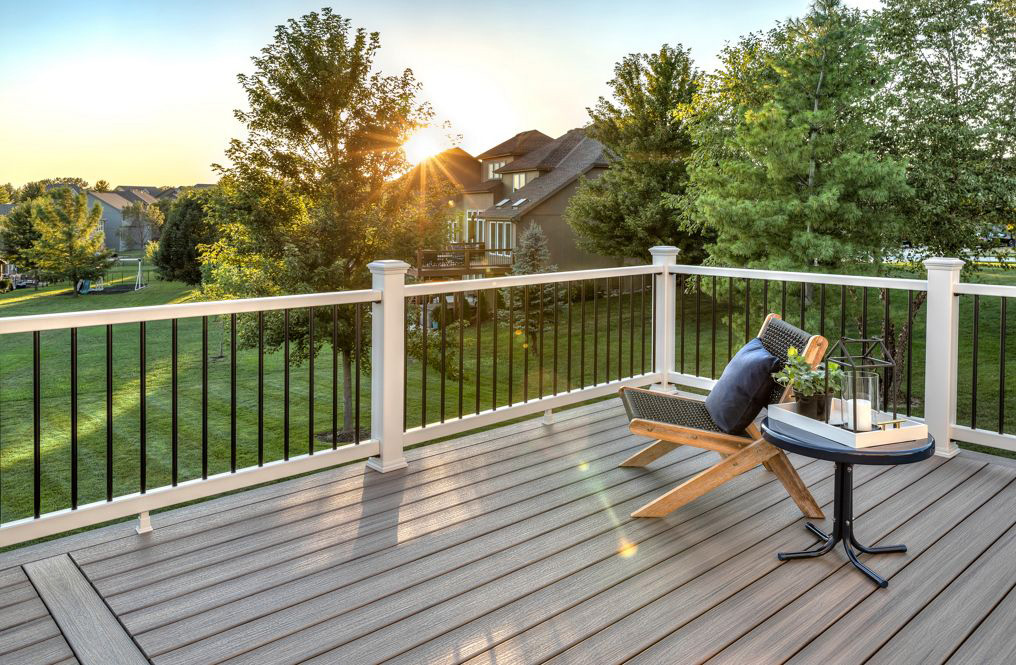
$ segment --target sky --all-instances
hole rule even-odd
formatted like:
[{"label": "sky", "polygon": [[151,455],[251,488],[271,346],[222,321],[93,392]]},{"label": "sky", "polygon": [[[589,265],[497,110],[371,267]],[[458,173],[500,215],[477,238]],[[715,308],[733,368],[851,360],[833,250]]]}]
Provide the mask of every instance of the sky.
[{"label": "sky", "polygon": [[[0,0],[3,28],[0,43],[0,181],[16,184],[48,177],[78,176],[92,182],[102,178],[116,185],[175,185],[215,181],[212,163],[221,162],[229,139],[243,134],[232,113],[246,102],[235,76],[251,70],[250,57],[271,40],[275,25],[328,5],[324,0],[217,0],[49,1]],[[586,109],[607,93],[614,64],[628,53],[655,51],[664,43],[685,45],[700,68],[712,69],[723,44],[806,11],[808,0],[581,0],[477,2],[473,0],[347,0],[330,4],[336,12],[382,37],[376,67],[389,74],[412,68],[439,121],[448,122],[465,150],[475,155],[520,131],[536,128],[555,137],[588,121]],[[879,0],[850,0],[849,5],[871,8]]]}]

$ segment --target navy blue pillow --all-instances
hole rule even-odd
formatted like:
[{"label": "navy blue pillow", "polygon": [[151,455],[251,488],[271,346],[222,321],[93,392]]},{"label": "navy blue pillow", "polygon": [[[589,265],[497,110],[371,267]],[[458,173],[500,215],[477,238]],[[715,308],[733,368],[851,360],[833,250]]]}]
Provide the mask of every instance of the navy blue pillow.
[{"label": "navy blue pillow", "polygon": [[772,391],[777,385],[771,374],[780,370],[781,361],[764,348],[760,340],[755,338],[741,348],[726,367],[717,383],[705,400],[705,407],[716,425],[727,433],[740,434],[768,403]]}]

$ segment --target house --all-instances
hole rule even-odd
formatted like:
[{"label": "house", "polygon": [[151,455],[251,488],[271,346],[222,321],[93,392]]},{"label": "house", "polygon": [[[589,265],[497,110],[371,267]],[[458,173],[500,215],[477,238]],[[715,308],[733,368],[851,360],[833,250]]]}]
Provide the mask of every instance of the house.
[{"label": "house", "polygon": [[108,192],[86,191],[89,209],[98,204],[102,210],[102,223],[106,247],[115,251],[122,251],[129,248],[127,240],[124,236],[124,228],[123,209],[132,202],[118,192]]},{"label": "house", "polygon": [[552,263],[562,270],[611,266],[616,263],[611,259],[587,253],[577,248],[574,233],[564,218],[564,212],[582,177],[597,178],[608,166],[603,144],[587,136],[583,128],[575,128],[554,140],[537,131],[524,132],[478,156],[481,167],[480,181],[476,186],[464,189],[461,203],[462,219],[457,238],[463,242],[484,242],[489,249],[514,250],[520,231],[531,223],[539,225],[547,235]]}]

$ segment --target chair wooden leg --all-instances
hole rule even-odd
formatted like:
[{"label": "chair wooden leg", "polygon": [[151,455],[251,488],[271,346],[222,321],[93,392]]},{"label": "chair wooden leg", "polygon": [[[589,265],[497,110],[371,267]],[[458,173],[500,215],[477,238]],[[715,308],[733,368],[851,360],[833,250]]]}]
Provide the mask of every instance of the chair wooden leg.
[{"label": "chair wooden leg", "polygon": [[631,517],[662,517],[735,477],[759,465],[780,451],[762,439],[747,446],[742,450],[727,457],[712,467],[704,471],[633,512]]},{"label": "chair wooden leg", "polygon": [[644,467],[680,446],[681,444],[660,440],[657,441],[620,463],[618,467]]},{"label": "chair wooden leg", "polygon": [[824,514],[812,495],[783,451],[777,449],[778,453],[768,460],[771,468],[785,488],[790,496],[805,516],[814,519],[824,519]]}]

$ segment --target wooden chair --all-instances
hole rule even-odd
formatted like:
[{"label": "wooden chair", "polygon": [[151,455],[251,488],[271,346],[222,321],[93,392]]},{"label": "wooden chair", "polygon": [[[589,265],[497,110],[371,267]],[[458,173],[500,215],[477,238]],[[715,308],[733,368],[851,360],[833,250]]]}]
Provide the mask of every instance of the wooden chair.
[{"label": "wooden chair", "polygon": [[[816,519],[823,519],[823,513],[783,451],[763,439],[757,423],[750,424],[743,433],[731,434],[722,431],[712,420],[703,401],[660,392],[634,388],[622,388],[620,392],[630,420],[630,432],[658,440],[622,463],[620,467],[644,467],[681,445],[688,445],[715,451],[721,454],[721,461],[633,512],[631,517],[662,517],[729,480],[761,464],[775,474],[805,516]],[[786,361],[789,348],[794,346],[815,368],[824,355],[829,342],[824,337],[807,333],[785,322],[777,314],[769,314],[758,335],[764,347],[777,358]],[[770,404],[790,399],[791,388],[776,387],[770,399]]]}]

